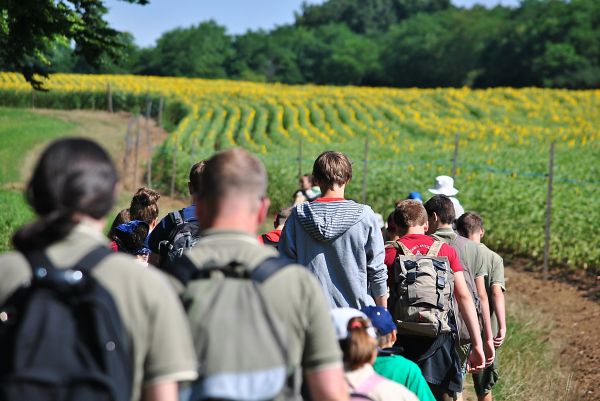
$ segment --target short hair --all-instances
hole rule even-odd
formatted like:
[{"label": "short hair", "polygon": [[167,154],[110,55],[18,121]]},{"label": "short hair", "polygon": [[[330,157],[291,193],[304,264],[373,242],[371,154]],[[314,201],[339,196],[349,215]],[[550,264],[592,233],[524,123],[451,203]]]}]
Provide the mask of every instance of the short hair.
[{"label": "short hair", "polygon": [[310,184],[312,185],[313,183],[313,178],[312,174],[305,174],[300,177],[299,181],[302,182],[303,178],[307,178]]},{"label": "short hair", "polygon": [[284,208],[279,211],[275,217],[275,223],[278,225],[283,224],[291,214],[291,208]]},{"label": "short hair", "polygon": [[160,194],[155,190],[145,187],[141,187],[134,195],[131,202],[129,210],[129,216],[130,220],[139,220],[150,224],[158,218],[159,212],[158,201],[160,198]]},{"label": "short hair", "polygon": [[397,227],[402,228],[406,228],[425,225],[428,220],[426,211],[422,203],[416,200],[403,200],[398,203],[394,213],[393,220]]},{"label": "short hair", "polygon": [[207,162],[206,160],[202,160],[202,161],[195,163],[191,168],[189,174],[189,181],[191,184],[192,189],[193,193],[197,193],[199,188],[197,186],[198,181],[199,183],[199,178],[203,171],[205,167]]},{"label": "short hair", "polygon": [[210,206],[217,207],[220,200],[232,196],[246,195],[253,196],[258,200],[266,195],[267,185],[267,174],[263,164],[258,158],[242,148],[233,148],[218,152],[206,162],[203,172],[196,177],[193,184],[197,189],[196,195]]},{"label": "short hair", "polygon": [[343,153],[335,151],[325,151],[318,156],[313,165],[313,175],[314,179],[318,185],[326,189],[332,189],[334,184],[343,185],[347,183],[352,177],[352,165],[347,156]]},{"label": "short hair", "polygon": [[461,236],[468,237],[475,233],[479,230],[483,229],[483,221],[480,215],[475,212],[466,212],[456,220],[456,228],[458,232]]},{"label": "short hair", "polygon": [[429,217],[436,213],[442,224],[452,224],[456,217],[454,206],[450,198],[445,195],[438,194],[429,199],[424,205],[425,209]]},{"label": "short hair", "polygon": [[369,320],[362,317],[354,317],[348,321],[348,338],[340,341],[340,346],[342,350],[344,363],[350,371],[355,370],[370,362],[374,352],[377,348],[377,340],[368,333],[367,329],[371,326]]}]

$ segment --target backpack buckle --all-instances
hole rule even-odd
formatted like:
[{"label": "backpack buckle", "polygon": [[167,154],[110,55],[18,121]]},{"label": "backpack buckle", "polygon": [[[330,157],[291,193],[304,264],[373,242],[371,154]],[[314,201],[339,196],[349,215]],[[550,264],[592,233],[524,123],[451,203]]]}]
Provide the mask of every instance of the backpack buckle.
[{"label": "backpack buckle", "polygon": [[438,276],[437,279],[437,286],[439,289],[443,289],[445,286],[446,281],[444,277],[442,276]]},{"label": "backpack buckle", "polygon": [[411,271],[406,273],[406,281],[408,284],[412,284],[417,281],[416,280],[417,276],[417,272],[415,271]]}]

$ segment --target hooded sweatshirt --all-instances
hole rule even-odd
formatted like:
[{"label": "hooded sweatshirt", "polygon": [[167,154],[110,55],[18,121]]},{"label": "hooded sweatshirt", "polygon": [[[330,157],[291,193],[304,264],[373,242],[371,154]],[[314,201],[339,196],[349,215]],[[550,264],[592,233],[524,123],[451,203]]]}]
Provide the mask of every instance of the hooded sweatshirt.
[{"label": "hooded sweatshirt", "polygon": [[304,265],[314,273],[324,290],[331,308],[342,307],[359,308],[375,304],[373,298],[387,294],[387,270],[384,264],[384,244],[376,216],[370,207],[348,200],[324,201],[306,202],[295,207],[287,220],[279,242],[279,253],[295,262]]}]

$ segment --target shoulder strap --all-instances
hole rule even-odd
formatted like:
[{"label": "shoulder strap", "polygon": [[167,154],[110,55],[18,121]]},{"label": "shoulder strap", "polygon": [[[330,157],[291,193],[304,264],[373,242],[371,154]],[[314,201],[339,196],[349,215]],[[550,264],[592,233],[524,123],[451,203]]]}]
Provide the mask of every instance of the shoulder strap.
[{"label": "shoulder strap", "polygon": [[395,249],[402,250],[403,254],[407,256],[414,255],[399,239],[398,241],[394,241],[398,244],[396,245],[398,246],[394,245]]},{"label": "shoulder strap", "polygon": [[278,243],[278,242],[273,241],[269,239],[266,233],[264,234],[261,235],[261,236],[264,245],[269,245],[277,247]]},{"label": "shoulder strap", "polygon": [[430,256],[434,257],[438,256],[438,255],[443,243],[441,241],[437,240],[434,241],[434,242],[429,249],[429,250],[426,256]]},{"label": "shoulder strap", "polygon": [[173,223],[177,226],[181,225],[184,221],[183,209],[180,210],[171,212],[170,211],[169,215]]},{"label": "shoulder strap", "polygon": [[[89,271],[93,268],[105,257],[113,253],[109,249],[103,246],[98,246],[84,256],[71,267],[84,271]],[[39,267],[43,267],[49,270],[56,269],[53,263],[49,259],[44,251],[40,250],[36,250],[24,255],[28,261],[32,269]]]},{"label": "shoulder strap", "polygon": [[185,286],[194,278],[198,271],[198,269],[194,263],[190,260],[188,256],[185,254],[175,260],[173,263],[169,263],[164,270],[176,278]]},{"label": "shoulder strap", "polygon": [[360,393],[367,394],[375,388],[378,384],[384,380],[384,378],[374,373],[360,383],[355,389],[356,392]]},{"label": "shoulder strap", "polygon": [[270,257],[264,261],[254,268],[250,274],[250,278],[255,281],[259,283],[263,283],[264,282],[275,273],[290,264],[288,260],[280,257]]}]

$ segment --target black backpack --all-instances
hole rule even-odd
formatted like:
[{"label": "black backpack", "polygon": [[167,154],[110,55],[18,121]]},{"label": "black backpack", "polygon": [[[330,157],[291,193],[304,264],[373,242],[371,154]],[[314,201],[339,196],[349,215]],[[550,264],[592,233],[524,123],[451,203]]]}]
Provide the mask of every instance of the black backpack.
[{"label": "black backpack", "polygon": [[165,270],[181,257],[184,251],[191,248],[196,245],[200,237],[200,226],[198,220],[194,218],[187,221],[184,220],[183,208],[182,210],[169,213],[168,217],[170,218],[174,226],[169,235],[168,240],[164,240],[159,243],[160,268]]},{"label": "black backpack", "polygon": [[41,250],[26,256],[32,268],[32,280],[20,287],[0,308],[0,401],[45,400],[130,401],[133,378],[132,357],[126,335],[113,298],[89,272],[101,260],[111,253],[108,249],[98,247],[69,269],[56,269]]}]

